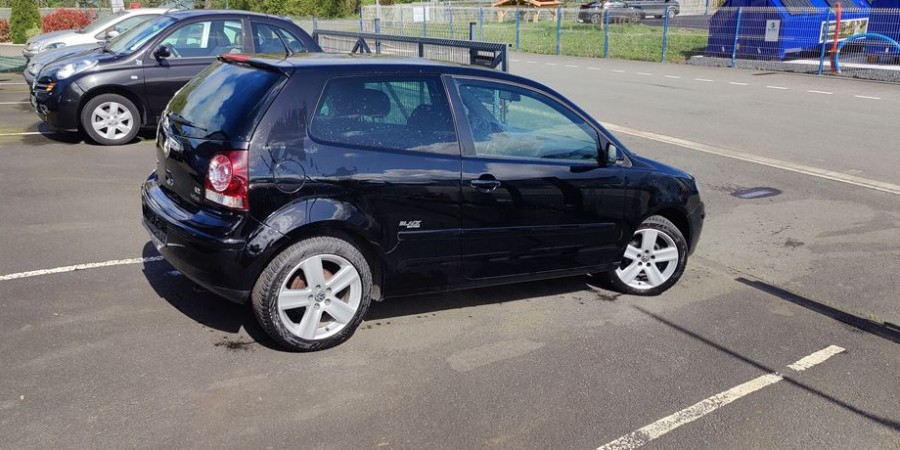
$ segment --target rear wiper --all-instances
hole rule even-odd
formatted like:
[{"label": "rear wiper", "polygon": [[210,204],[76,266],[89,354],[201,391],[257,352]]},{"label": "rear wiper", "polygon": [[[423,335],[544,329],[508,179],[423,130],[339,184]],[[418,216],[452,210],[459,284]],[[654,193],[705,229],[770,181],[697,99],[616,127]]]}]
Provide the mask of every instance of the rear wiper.
[{"label": "rear wiper", "polygon": [[194,123],[177,113],[170,112],[168,116],[173,121],[177,123],[197,129],[205,132],[208,131],[207,129]]}]

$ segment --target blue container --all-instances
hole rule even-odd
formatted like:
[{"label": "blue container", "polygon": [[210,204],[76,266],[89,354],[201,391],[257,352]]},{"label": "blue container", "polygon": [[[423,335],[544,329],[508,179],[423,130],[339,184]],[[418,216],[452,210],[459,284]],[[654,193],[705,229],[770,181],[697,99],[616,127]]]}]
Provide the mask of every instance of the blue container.
[{"label": "blue container", "polygon": [[[869,32],[874,33],[881,34],[900,42],[900,10],[900,0],[873,0],[869,25]],[[886,56],[895,57],[900,54],[900,50],[896,47],[883,40],[872,40],[867,42],[866,49],[866,53],[871,56],[877,57]]]},{"label": "blue container", "polygon": [[[727,0],[723,7],[711,18],[707,52],[707,56],[731,57],[734,46],[737,17],[737,8],[743,8],[738,36],[736,56],[741,59],[783,60],[793,57],[812,56],[819,57],[823,36],[833,36],[835,18],[831,9],[836,0]],[[848,31],[865,32],[868,25],[870,5],[867,0],[843,0],[842,23],[842,36]],[[832,33],[826,33],[830,26]],[[850,2],[854,8],[847,7]]]}]

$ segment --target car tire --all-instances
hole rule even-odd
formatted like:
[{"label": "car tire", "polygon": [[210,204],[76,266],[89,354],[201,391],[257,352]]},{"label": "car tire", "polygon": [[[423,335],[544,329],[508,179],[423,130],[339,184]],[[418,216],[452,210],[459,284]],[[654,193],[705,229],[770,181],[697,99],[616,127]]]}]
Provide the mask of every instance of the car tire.
[{"label": "car tire", "polygon": [[590,15],[590,23],[595,24],[600,24],[602,21],[602,15],[600,14],[594,14]]},{"label": "car tire", "polygon": [[262,273],[254,286],[251,296],[254,313],[258,321],[267,334],[284,347],[292,351],[313,351],[325,349],[339,344],[351,337],[367,312],[371,300],[372,276],[368,262],[358,248],[346,240],[330,236],[318,236],[305,239],[289,247],[272,260]]},{"label": "car tire", "polygon": [[687,261],[688,246],[682,232],[669,220],[661,216],[651,216],[643,221],[637,229],[627,247],[619,268],[605,273],[609,286],[613,289],[626,294],[649,296],[659,295],[673,286],[683,274]]},{"label": "car tire", "polygon": [[117,94],[102,94],[90,99],[85,105],[82,110],[80,119],[81,127],[91,140],[100,145],[122,145],[131,142],[140,130],[141,120],[140,111],[129,99]]},{"label": "car tire", "polygon": [[668,8],[666,14],[670,20],[675,18],[678,13],[679,12],[672,8]]},{"label": "car tire", "polygon": [[640,21],[641,17],[639,13],[635,12],[634,12],[630,14],[628,21],[631,23],[637,23]]}]

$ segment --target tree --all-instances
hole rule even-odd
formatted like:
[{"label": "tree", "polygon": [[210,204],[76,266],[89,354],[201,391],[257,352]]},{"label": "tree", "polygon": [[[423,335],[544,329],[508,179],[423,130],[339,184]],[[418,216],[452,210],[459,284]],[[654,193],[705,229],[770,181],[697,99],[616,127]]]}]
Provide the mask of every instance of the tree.
[{"label": "tree", "polygon": [[20,44],[25,44],[29,37],[29,33],[36,29],[39,31],[41,27],[41,16],[37,5],[34,0],[13,0],[10,21],[10,33],[13,43]]}]

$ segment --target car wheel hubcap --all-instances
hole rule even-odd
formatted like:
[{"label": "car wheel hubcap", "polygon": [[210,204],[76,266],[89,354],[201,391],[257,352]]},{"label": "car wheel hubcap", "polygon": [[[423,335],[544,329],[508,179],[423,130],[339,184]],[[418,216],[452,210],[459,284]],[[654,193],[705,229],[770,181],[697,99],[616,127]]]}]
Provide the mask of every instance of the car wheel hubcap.
[{"label": "car wheel hubcap", "polygon": [[277,308],[279,317],[286,329],[292,334],[304,340],[319,340],[331,337],[343,330],[353,319],[360,306],[362,295],[362,283],[359,271],[346,259],[338,255],[324,254],[309,257],[296,266],[282,284],[277,300]]},{"label": "car wheel hubcap", "polygon": [[644,290],[657,287],[669,280],[676,270],[679,259],[679,251],[673,239],[667,234],[655,229],[641,229],[636,232],[632,240],[627,247],[622,263],[616,271],[617,275],[622,282],[635,289]]},{"label": "car wheel hubcap", "polygon": [[106,102],[97,106],[92,113],[91,118],[91,125],[94,131],[104,138],[112,140],[118,140],[122,139],[130,133],[134,126],[133,115],[125,106],[115,102]]}]

